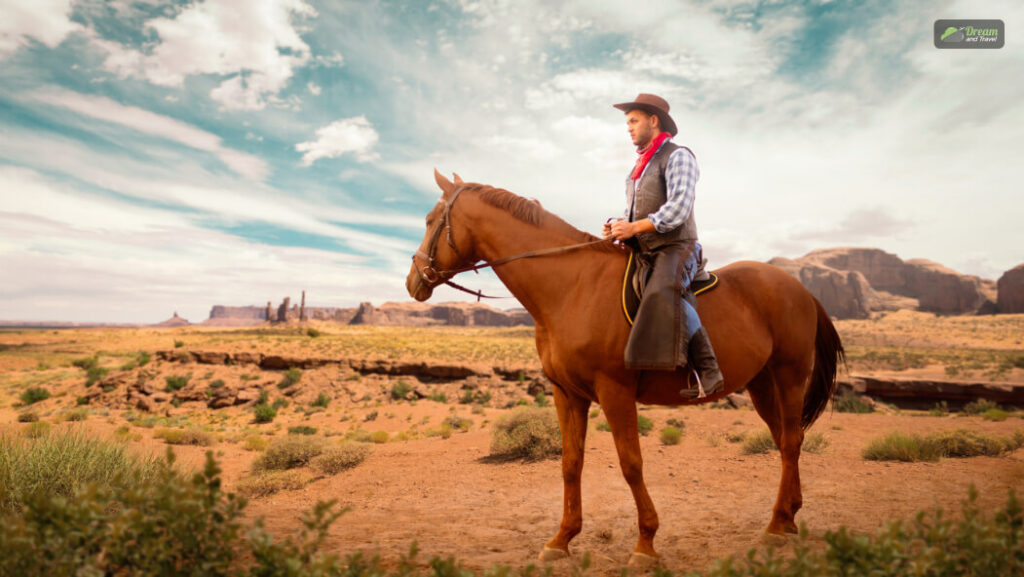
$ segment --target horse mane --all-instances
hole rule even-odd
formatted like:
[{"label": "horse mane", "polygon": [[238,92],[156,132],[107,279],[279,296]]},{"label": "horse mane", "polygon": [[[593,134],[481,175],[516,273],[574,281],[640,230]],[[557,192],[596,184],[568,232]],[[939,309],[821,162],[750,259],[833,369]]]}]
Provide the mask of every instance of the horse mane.
[{"label": "horse mane", "polygon": [[[523,197],[504,189],[482,184],[468,184],[465,190],[478,192],[478,198],[487,204],[500,209],[518,220],[539,228],[553,228],[580,242],[598,241],[597,237],[574,227],[556,215],[544,209],[538,200]],[[619,249],[610,244],[595,244],[594,249],[601,250],[605,249],[619,253]]]}]

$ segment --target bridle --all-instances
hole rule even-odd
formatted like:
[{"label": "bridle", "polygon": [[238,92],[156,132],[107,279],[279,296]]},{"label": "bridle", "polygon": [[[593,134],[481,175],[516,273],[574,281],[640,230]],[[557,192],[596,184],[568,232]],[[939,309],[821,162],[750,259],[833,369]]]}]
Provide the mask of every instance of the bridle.
[{"label": "bridle", "polygon": [[611,239],[599,239],[582,243],[527,252],[479,264],[475,264],[453,269],[439,270],[435,269],[435,260],[441,233],[444,228],[448,244],[460,262],[464,259],[452,237],[451,216],[451,209],[464,187],[459,185],[444,204],[440,221],[431,234],[427,252],[418,249],[412,258],[414,266],[416,256],[425,259],[428,264],[418,269],[420,278],[429,286],[444,284],[477,297],[478,303],[481,298],[510,298],[485,295],[479,290],[474,291],[451,281],[452,277],[462,272],[472,271],[477,272],[481,269],[498,266],[519,259],[564,253],[581,248],[611,241]]}]

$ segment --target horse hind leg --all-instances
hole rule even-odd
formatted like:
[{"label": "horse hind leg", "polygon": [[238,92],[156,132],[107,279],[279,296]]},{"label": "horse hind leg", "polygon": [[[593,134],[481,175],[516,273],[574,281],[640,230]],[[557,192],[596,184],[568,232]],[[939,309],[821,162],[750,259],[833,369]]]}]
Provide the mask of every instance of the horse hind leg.
[{"label": "horse hind leg", "polygon": [[752,402],[757,412],[768,425],[775,443],[781,453],[782,471],[778,493],[771,520],[765,531],[774,534],[798,533],[795,516],[802,505],[802,495],[799,471],[799,459],[804,433],[801,423],[805,388],[811,371],[808,367],[800,365],[781,365],[771,369],[766,367],[748,386]]}]

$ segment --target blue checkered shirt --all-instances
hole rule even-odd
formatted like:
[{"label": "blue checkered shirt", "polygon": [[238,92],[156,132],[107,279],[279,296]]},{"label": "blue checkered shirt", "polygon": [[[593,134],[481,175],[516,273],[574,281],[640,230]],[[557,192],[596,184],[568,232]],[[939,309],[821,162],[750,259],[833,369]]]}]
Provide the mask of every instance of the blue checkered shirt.
[{"label": "blue checkered shirt", "polygon": [[[692,211],[695,195],[695,186],[701,175],[694,155],[687,148],[677,148],[670,157],[666,169],[666,201],[656,212],[649,214],[648,218],[659,233],[670,231],[682,225],[689,217]],[[626,207],[625,218],[629,218],[630,208]],[[643,175],[635,181],[634,186],[638,185]],[[649,163],[644,172],[650,167]]]}]

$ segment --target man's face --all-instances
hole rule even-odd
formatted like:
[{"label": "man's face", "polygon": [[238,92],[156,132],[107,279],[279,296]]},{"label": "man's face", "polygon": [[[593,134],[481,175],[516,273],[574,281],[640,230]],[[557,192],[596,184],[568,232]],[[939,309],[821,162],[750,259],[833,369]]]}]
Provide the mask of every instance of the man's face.
[{"label": "man's face", "polygon": [[641,110],[635,109],[626,113],[627,128],[632,140],[633,144],[639,148],[644,148],[651,142],[658,132],[658,119],[656,115],[649,114]]}]

